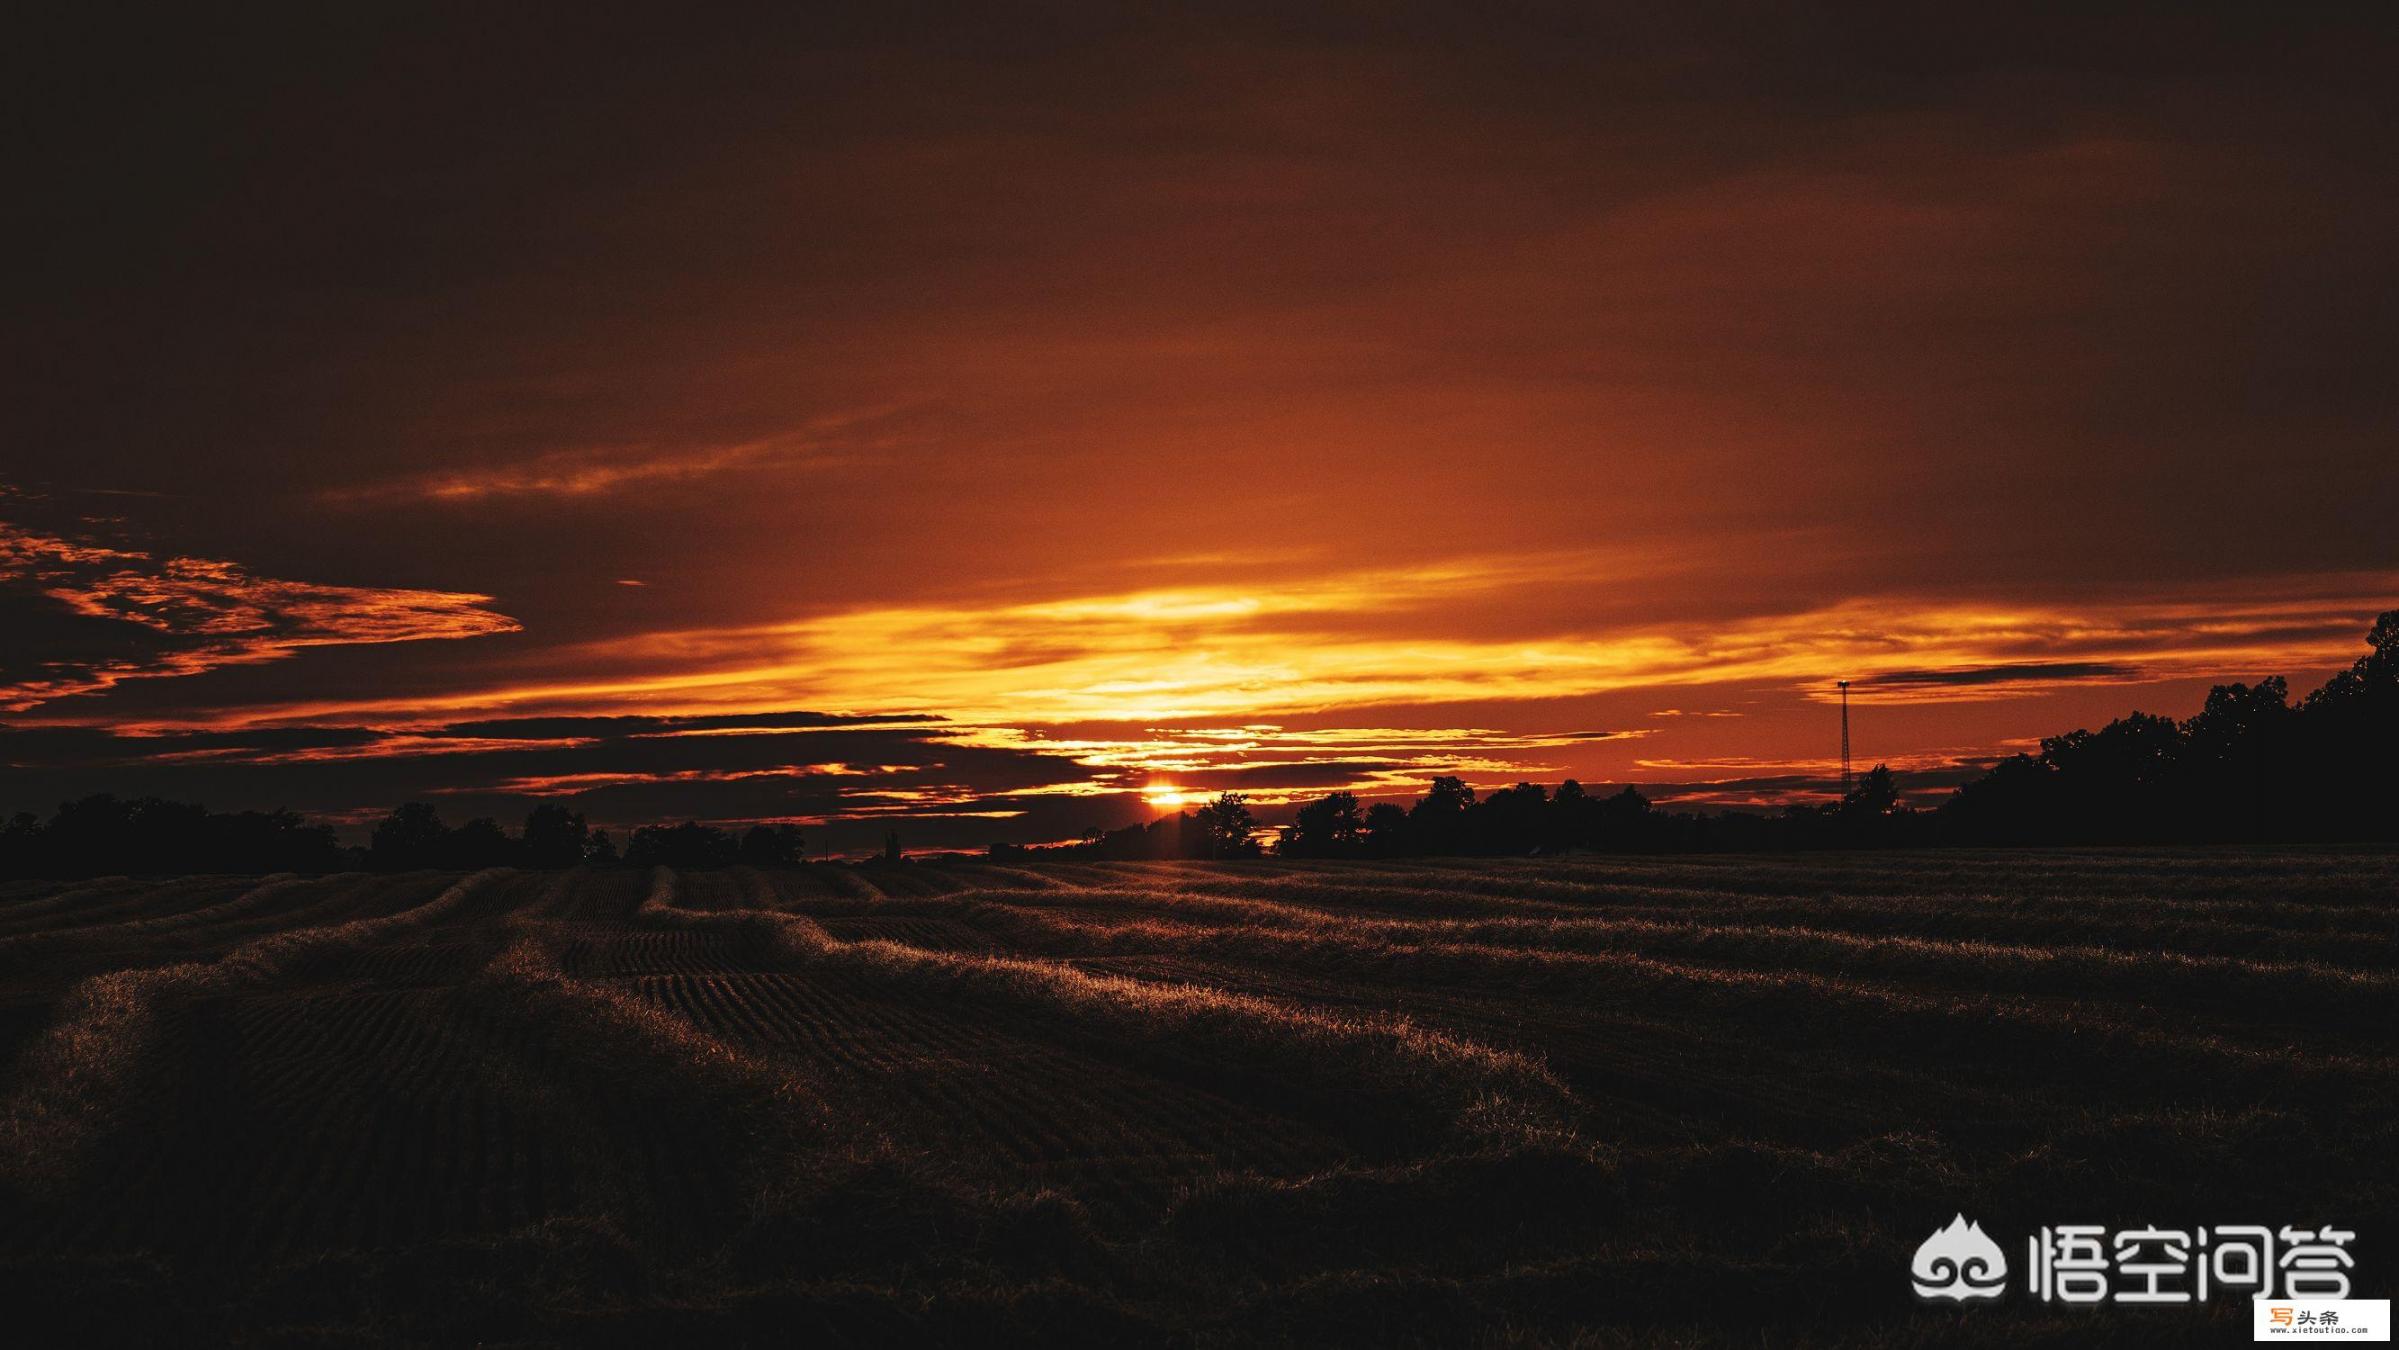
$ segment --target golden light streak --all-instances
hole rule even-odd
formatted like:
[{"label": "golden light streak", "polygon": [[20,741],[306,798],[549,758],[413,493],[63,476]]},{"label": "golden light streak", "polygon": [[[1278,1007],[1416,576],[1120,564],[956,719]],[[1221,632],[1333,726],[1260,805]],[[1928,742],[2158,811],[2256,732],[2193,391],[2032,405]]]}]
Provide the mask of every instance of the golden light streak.
[{"label": "golden light streak", "polygon": [[235,762],[258,765],[293,764],[472,754],[559,750],[590,747],[599,743],[594,737],[569,737],[533,741],[505,738],[401,735],[348,745],[325,746],[276,751],[245,747],[215,747],[145,754],[145,761],[163,763]]},{"label": "golden light streak", "polygon": [[[1243,592],[1197,587],[992,608],[919,606],[851,611],[769,627],[660,634],[616,649],[667,666],[699,667],[684,676],[543,691],[493,691],[510,699],[572,697],[692,710],[801,705],[867,715],[926,709],[980,725],[1240,719],[1361,707],[1545,699],[1638,687],[1755,683],[1813,687],[1838,670],[1857,680],[2027,663],[2115,664],[2118,684],[2345,663],[2370,617],[2399,590],[2394,574],[2307,579],[2316,594],[2147,598],[2100,609],[1887,597],[1726,623],[1704,633],[1664,626],[1491,638],[1420,636],[1426,609],[1470,607],[1479,596],[1561,574],[1553,560],[1542,567],[1457,563],[1412,571],[1384,571]],[[1884,701],[1960,702],[2022,696],[2070,681],[2029,678],[1991,683],[1928,683],[1875,690]]]},{"label": "golden light streak", "polygon": [[331,491],[323,499],[336,503],[382,503],[411,500],[459,503],[506,497],[589,497],[626,489],[798,462],[827,465],[855,451],[891,449],[899,443],[894,436],[861,433],[899,409],[891,405],[818,417],[791,431],[740,442],[708,445],[602,445],[554,449],[516,463],[445,472]]},{"label": "golden light streak", "polygon": [[[663,632],[563,651],[554,658],[563,670],[618,669],[622,675],[493,686],[423,697],[290,703],[215,711],[195,724],[228,727],[374,718],[423,724],[468,714],[739,713],[804,708],[870,718],[931,710],[973,728],[1226,720],[1201,738],[1220,745],[1269,745],[1263,719],[1371,707],[1524,701],[1673,686],[1778,685],[1825,699],[1836,671],[1880,702],[1971,702],[2022,696],[2072,685],[2260,675],[2346,664],[2373,614],[2399,592],[2399,573],[2336,574],[2150,595],[2105,605],[1994,603],[1893,595],[1704,625],[1623,625],[1584,632],[1443,636],[1486,597],[1597,574],[1597,560],[1544,559],[1470,560],[1248,588],[1188,587],[997,606],[923,605],[849,610],[772,625]],[[1171,734],[1131,744],[1041,742],[1099,763],[1170,765],[1155,754]],[[2059,669],[2087,667],[2078,674],[1979,679],[1974,672],[2000,667]]]}]

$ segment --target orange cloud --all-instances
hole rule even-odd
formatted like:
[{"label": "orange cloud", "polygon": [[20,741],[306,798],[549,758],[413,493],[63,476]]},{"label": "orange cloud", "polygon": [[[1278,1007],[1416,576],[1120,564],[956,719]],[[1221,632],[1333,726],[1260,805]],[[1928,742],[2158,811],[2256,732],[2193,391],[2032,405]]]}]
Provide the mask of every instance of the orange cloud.
[{"label": "orange cloud", "polygon": [[1704,624],[1623,623],[1586,630],[1460,633],[1458,617],[1529,588],[1640,584],[1610,575],[1601,560],[1555,555],[1524,560],[1469,559],[1241,587],[1187,586],[989,606],[962,603],[858,608],[777,624],[662,632],[559,650],[550,657],[562,671],[618,670],[616,675],[490,686],[437,696],[278,705],[210,714],[215,726],[363,717],[431,721],[467,711],[722,713],[801,707],[872,716],[931,710],[974,727],[1234,721],[1365,708],[1547,700],[1661,686],[1777,685],[1829,700],[1835,675],[1872,687],[1877,703],[1978,703],[2096,682],[2126,685],[2331,667],[2352,657],[2360,633],[2399,590],[2399,573],[2340,573],[2155,591],[2105,603],[1983,601],[1895,594]]},{"label": "orange cloud", "polygon": [[1834,675],[1875,683],[1878,702],[1967,702],[2019,696],[2071,682],[2133,683],[2319,667],[2348,659],[2364,626],[2399,588],[2399,575],[2346,574],[2155,594],[2101,605],[1985,602],[1893,595],[1701,626],[1629,625],[1594,631],[1460,637],[1424,620],[1426,612],[1469,612],[1486,598],[1558,573],[1561,563],[1464,562],[1242,588],[1184,587],[992,607],[939,605],[857,609],[778,625],[654,634],[578,655],[578,661],[632,660],[652,667],[638,678],[491,691],[471,698],[669,710],[809,706],[865,714],[930,709],[975,725],[1230,719],[1382,706],[1550,699],[1640,687],[1771,683],[1829,694]]},{"label": "orange cloud", "polygon": [[[509,738],[411,735],[380,738],[353,744],[326,745],[276,751],[244,746],[225,746],[150,753],[144,757],[156,763],[235,762],[251,765],[299,764],[402,759],[446,755],[477,755],[523,749],[527,742]],[[560,737],[540,742],[547,749],[575,748],[598,744],[595,737]]]},{"label": "orange cloud", "polygon": [[74,617],[130,623],[158,636],[143,656],[59,656],[42,662],[42,673],[0,683],[0,710],[21,712],[57,699],[109,689],[126,680],[198,674],[218,668],[280,660],[305,647],[469,637],[518,631],[517,621],[486,608],[493,597],[470,593],[325,585],[256,576],[235,562],[165,556],[40,534],[0,522],[0,583],[38,592]]}]

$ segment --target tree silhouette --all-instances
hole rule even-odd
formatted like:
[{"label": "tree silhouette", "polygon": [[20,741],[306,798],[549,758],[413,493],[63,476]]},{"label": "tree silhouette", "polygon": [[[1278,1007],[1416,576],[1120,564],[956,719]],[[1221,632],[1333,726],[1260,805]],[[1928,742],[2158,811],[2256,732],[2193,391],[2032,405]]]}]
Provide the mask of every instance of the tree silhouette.
[{"label": "tree silhouette", "polygon": [[375,867],[385,870],[412,870],[437,866],[444,862],[444,845],[448,832],[436,809],[428,803],[409,802],[393,809],[373,830],[369,848],[370,860]]},{"label": "tree silhouette", "polygon": [[2390,838],[2399,828],[2399,698],[2399,609],[2381,615],[2368,637],[2369,653],[2332,677],[2302,703],[2297,768],[2322,803],[2321,822],[2338,838]]},{"label": "tree silhouette", "polygon": [[804,842],[801,829],[787,822],[773,825],[755,824],[742,836],[739,848],[740,860],[745,864],[755,866],[793,866],[804,860]]},{"label": "tree silhouette", "polygon": [[442,866],[455,870],[473,870],[508,865],[516,860],[516,843],[494,819],[480,816],[449,832],[441,847]]},{"label": "tree silhouette", "polygon": [[[2037,754],[2012,756],[1956,790],[1935,812],[1908,809],[1898,777],[1879,764],[1839,803],[1764,814],[1728,811],[1707,815],[1660,810],[1630,785],[1603,797],[1568,779],[1552,794],[1529,782],[1498,790],[1480,801],[1461,776],[1437,776],[1411,807],[1337,791],[1300,808],[1279,843],[1292,856],[1512,855],[1565,848],[1617,852],[1969,844],[2397,840],[2399,829],[2399,609],[2378,617],[2363,656],[2294,705],[2282,677],[2216,686],[2188,720],[2141,713],[2044,739]],[[559,803],[536,804],[516,838],[486,817],[451,830],[427,802],[402,803],[375,825],[366,850],[341,847],[331,829],[287,811],[216,813],[196,804],[99,794],[60,804],[48,821],[24,812],[0,826],[0,877],[69,877],[114,874],[324,872],[366,864],[383,870],[615,864],[616,841]],[[1124,859],[1254,856],[1256,822],[1242,794],[1227,792],[1200,810],[1092,833],[1068,851]],[[741,836],[691,822],[637,828],[624,848],[627,865],[691,868],[800,861],[801,833],[791,825],[754,826]]]},{"label": "tree silhouette", "polygon": [[1867,774],[1863,775],[1842,801],[1841,810],[1843,815],[1853,819],[1870,819],[1888,816],[1897,808],[1899,795],[1895,780],[1887,765],[1878,763]]},{"label": "tree silhouette", "polygon": [[625,851],[625,864],[640,867],[665,866],[678,869],[703,869],[729,866],[738,859],[739,848],[734,837],[722,829],[689,821],[673,826],[647,826],[635,829]]},{"label": "tree silhouette", "polygon": [[1299,809],[1292,824],[1283,831],[1278,851],[1287,856],[1333,857],[1357,853],[1363,845],[1365,824],[1357,797],[1350,792],[1336,792]]},{"label": "tree silhouette", "polygon": [[1227,791],[1199,810],[1194,817],[1203,842],[1204,856],[1215,858],[1254,856],[1258,851],[1251,837],[1256,824],[1244,794]]},{"label": "tree silhouette", "polygon": [[1551,802],[1545,788],[1529,782],[1520,782],[1511,787],[1493,792],[1472,807],[1466,819],[1469,842],[1463,851],[1499,855],[1524,855],[1540,851],[1548,837]]},{"label": "tree silhouette", "polygon": [[[1708,815],[1660,811],[1634,786],[1601,798],[1569,779],[1553,794],[1523,782],[1482,798],[1458,776],[1438,776],[1409,808],[1378,801],[1365,809],[1359,851],[1376,857],[1428,854],[1511,855],[1562,848],[1608,851],[1848,848],[1943,844],[2232,842],[2242,840],[2399,840],[2399,609],[2380,616],[2368,636],[2368,652],[2294,707],[2282,677],[2215,686],[2198,712],[2184,721],[2138,711],[2095,730],[2080,729],[2044,738],[2037,754],[2012,756],[1956,789],[1936,812],[1909,809],[1897,774],[1878,763],[1836,804],[1791,806],[1774,815],[1729,811]],[[1281,846],[1296,857],[1327,854],[1325,821],[1355,811],[1355,799],[1345,792],[1301,807]]]},{"label": "tree silhouette", "polygon": [[1939,839],[1983,843],[2229,842],[2239,840],[2367,840],[2399,838],[2399,834],[2399,610],[2380,615],[2368,635],[2369,652],[2292,708],[2281,677],[2214,687],[2200,712],[2184,721],[2137,713],[2094,731],[2080,730],[2043,740],[2039,754],[2005,760],[1979,780],[1963,785],[1939,811]]},{"label": "tree silhouette", "polygon": [[1466,842],[1466,816],[1475,803],[1475,793],[1459,776],[1446,775],[1433,778],[1425,796],[1413,805],[1409,810],[1411,852],[1450,853],[1462,852]]},{"label": "tree silhouette", "polygon": [[584,860],[590,843],[590,832],[583,816],[555,803],[542,803],[529,812],[522,828],[520,853],[523,864],[529,867],[550,869],[572,867]]},{"label": "tree silhouette", "polygon": [[2212,688],[2200,713],[2184,723],[2186,765],[2192,780],[2183,808],[2206,814],[2201,824],[2211,833],[2242,833],[2261,838],[2283,833],[2283,810],[2274,797],[2273,782],[2289,754],[2295,710],[2289,706],[2287,683],[2277,675],[2254,685],[2232,684]]}]

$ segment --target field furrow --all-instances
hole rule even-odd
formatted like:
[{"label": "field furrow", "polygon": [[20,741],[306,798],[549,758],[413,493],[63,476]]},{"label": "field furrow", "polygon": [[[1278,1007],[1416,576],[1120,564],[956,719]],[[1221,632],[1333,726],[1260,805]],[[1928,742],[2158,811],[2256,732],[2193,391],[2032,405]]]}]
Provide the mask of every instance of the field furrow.
[{"label": "field furrow", "polygon": [[[1710,1342],[2077,1343],[2032,1305],[1935,1318],[1905,1299],[1907,1258],[1930,1227],[1961,1211],[2011,1235],[2043,1222],[2365,1222],[2399,1206],[2399,857],[2369,851],[2160,852],[1201,863],[1016,860],[441,875],[139,879],[0,885],[0,1274],[14,1291],[144,1288],[177,1298],[195,1341],[262,1339],[243,1312],[310,1290],[305,1339],[418,1342],[1043,1340],[1240,1344],[1270,1331],[1344,1344],[1471,1341],[1497,1326],[1529,1346],[1603,1328],[1643,1345],[1665,1296],[1703,1303]],[[2159,1317],[2159,1344],[2226,1328]]]}]

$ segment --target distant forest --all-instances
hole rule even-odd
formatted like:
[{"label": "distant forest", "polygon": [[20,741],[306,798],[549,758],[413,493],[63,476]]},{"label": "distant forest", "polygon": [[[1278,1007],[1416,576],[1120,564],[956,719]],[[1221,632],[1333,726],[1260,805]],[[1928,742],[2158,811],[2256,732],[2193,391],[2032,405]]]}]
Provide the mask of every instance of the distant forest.
[{"label": "distant forest", "polygon": [[[1365,803],[1337,791],[1306,805],[1268,846],[1242,794],[1225,793],[1205,807],[1046,848],[993,844],[990,857],[1235,858],[1273,852],[1292,857],[1509,856],[1563,852],[1767,851],[1915,846],[2399,841],[2399,609],[2374,623],[2367,654],[2294,705],[2283,677],[2213,687],[2198,714],[2182,720],[2142,713],[2042,740],[2039,753],[2007,758],[1929,811],[1902,807],[1896,776],[1878,764],[1840,801],[1788,807],[1778,813],[1661,811],[1635,787],[1598,795],[1569,779],[1553,791],[1529,782],[1479,795],[1459,777],[1438,777],[1414,804]],[[69,877],[118,874],[572,867],[579,864],[653,866],[793,865],[804,860],[802,831],[788,824],[756,825],[739,834],[697,822],[636,828],[623,846],[562,805],[538,805],[514,835],[488,817],[450,827],[427,803],[405,803],[378,825],[365,849],[340,845],[332,829],[287,811],[215,813],[191,804],[100,795],[61,805],[49,821],[23,812],[0,828],[0,877]],[[887,836],[884,859],[900,859],[897,836]]]}]

